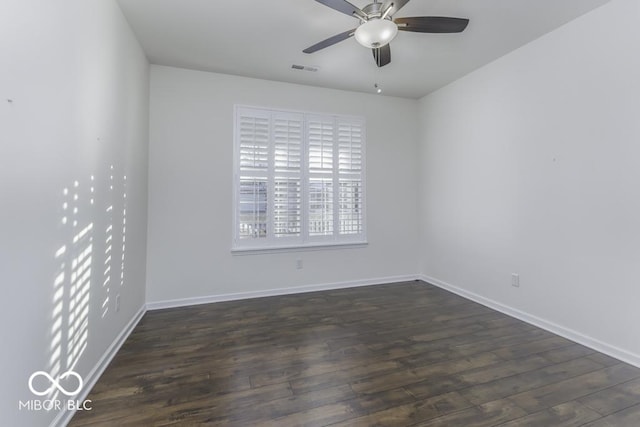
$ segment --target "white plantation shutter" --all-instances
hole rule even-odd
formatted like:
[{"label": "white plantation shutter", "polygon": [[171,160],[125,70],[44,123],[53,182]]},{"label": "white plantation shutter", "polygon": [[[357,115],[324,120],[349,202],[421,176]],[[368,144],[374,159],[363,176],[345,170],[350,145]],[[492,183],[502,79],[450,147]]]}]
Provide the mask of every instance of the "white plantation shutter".
[{"label": "white plantation shutter", "polygon": [[338,120],[338,157],[339,193],[338,199],[339,209],[339,234],[357,235],[363,232],[363,177],[362,173],[363,161],[363,128],[361,122]]},{"label": "white plantation shutter", "polygon": [[296,236],[301,236],[302,218],[302,155],[303,129],[304,123],[302,114],[291,114],[275,113],[273,117],[274,130],[273,134],[274,160],[273,199],[274,237],[278,238]]},{"label": "white plantation shutter", "polygon": [[334,165],[335,122],[334,117],[310,116],[307,121],[308,137],[308,165],[309,207],[308,224],[309,236],[333,236],[334,228]]},{"label": "white plantation shutter", "polygon": [[239,167],[238,185],[239,191],[237,200],[238,234],[239,239],[262,239],[267,237],[267,195],[270,134],[270,119],[268,114],[255,111],[239,110],[236,123],[237,144]]},{"label": "white plantation shutter", "polygon": [[331,173],[333,170],[333,154],[335,135],[335,121],[332,117],[310,116],[307,121],[308,133],[309,172],[313,173]]},{"label": "white plantation shutter", "polygon": [[288,112],[246,107],[236,107],[235,122],[235,216],[234,249],[246,249],[309,246],[328,244],[361,243],[365,241],[364,206],[364,122],[361,118]]}]

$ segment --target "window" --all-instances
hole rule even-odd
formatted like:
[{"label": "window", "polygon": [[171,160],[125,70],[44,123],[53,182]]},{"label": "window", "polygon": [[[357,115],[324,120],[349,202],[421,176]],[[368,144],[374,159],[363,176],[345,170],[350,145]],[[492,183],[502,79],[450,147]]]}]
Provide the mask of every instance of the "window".
[{"label": "window", "polygon": [[363,119],[358,117],[313,114],[237,106],[235,112],[234,155],[234,250],[284,248],[365,243],[364,155],[365,140]]}]

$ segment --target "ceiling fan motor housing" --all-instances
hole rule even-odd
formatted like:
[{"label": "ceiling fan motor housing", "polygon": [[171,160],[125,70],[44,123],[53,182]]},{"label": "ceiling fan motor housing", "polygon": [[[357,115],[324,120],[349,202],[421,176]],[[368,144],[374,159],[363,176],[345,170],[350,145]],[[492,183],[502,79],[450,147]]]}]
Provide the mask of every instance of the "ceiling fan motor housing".
[{"label": "ceiling fan motor housing", "polygon": [[[382,16],[383,11],[383,7],[382,3],[379,3],[375,2],[377,3],[372,3],[362,8],[361,10],[367,15],[368,19],[374,18]],[[387,18],[390,19],[390,17]]]}]

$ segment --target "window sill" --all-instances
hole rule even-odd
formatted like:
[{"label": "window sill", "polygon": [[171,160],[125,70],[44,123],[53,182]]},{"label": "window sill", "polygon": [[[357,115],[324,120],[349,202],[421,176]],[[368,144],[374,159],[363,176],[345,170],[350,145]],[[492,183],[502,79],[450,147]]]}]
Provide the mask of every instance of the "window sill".
[{"label": "window sill", "polygon": [[362,248],[368,246],[368,242],[364,241],[365,242],[328,243],[324,243],[303,245],[284,246],[256,248],[234,248],[230,251],[234,256],[266,254],[273,253],[281,253],[294,252],[309,251],[328,250],[343,249]]}]

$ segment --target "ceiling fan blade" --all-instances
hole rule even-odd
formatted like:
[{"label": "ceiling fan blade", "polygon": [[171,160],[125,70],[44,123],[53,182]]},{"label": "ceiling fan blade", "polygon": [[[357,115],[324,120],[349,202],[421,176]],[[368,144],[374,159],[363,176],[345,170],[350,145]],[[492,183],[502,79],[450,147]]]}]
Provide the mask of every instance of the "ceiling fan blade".
[{"label": "ceiling fan blade", "polygon": [[362,10],[345,0],[315,0],[318,2],[333,9],[348,15],[351,16],[366,18],[366,14]]},{"label": "ceiling fan blade", "polygon": [[390,45],[388,44],[379,48],[373,48],[372,50],[375,62],[378,67],[383,67],[391,62],[391,58]]},{"label": "ceiling fan blade", "polygon": [[463,18],[441,17],[406,17],[394,19],[394,21],[398,26],[398,30],[405,31],[427,33],[458,33],[464,31],[470,20]]},{"label": "ceiling fan blade", "polygon": [[325,48],[347,39],[351,37],[355,33],[355,29],[352,29],[333,36],[311,46],[303,50],[303,52],[309,54]]},{"label": "ceiling fan blade", "polygon": [[389,0],[382,9],[383,11],[388,9],[388,7],[392,5],[392,7],[388,14],[392,16],[397,12],[409,2],[409,0]]}]

